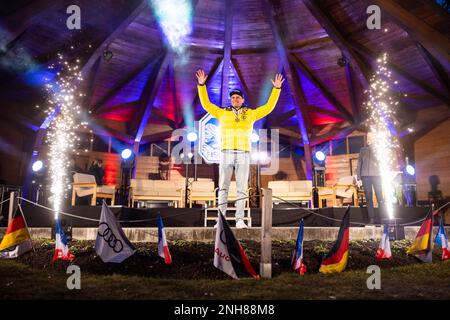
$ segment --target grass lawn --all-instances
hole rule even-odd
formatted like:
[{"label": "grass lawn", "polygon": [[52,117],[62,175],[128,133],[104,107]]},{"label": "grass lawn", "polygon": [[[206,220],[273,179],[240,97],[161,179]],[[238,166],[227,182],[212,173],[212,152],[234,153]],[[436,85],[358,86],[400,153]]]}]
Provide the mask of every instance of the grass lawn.
[{"label": "grass lawn", "polygon": [[[50,263],[53,247],[51,242],[42,241],[34,243],[35,251],[28,253],[16,260],[0,260],[0,299],[190,299],[256,299],[329,299],[450,299],[450,261],[441,262],[435,255],[433,264],[417,263],[415,259],[401,254],[408,243],[393,243],[394,261],[379,263],[381,270],[381,290],[369,290],[366,284],[367,278],[371,275],[366,273],[366,267],[372,264],[377,264],[373,258],[373,252],[376,242],[358,243],[353,241],[350,245],[350,256],[347,270],[339,274],[325,275],[317,273],[319,258],[332,243],[305,243],[305,259],[308,266],[308,273],[302,277],[289,270],[289,254],[294,242],[274,243],[273,253],[274,278],[257,280],[249,279],[232,280],[212,266],[212,256],[213,244],[185,243],[172,244],[171,248],[174,264],[166,267],[157,256],[155,244],[142,244],[137,247],[137,253],[119,265],[103,264],[92,249],[92,242],[79,242],[71,246],[77,258],[73,263],[81,267],[81,290],[68,290],[65,282],[69,276],[65,271],[69,264],[65,262]],[[258,265],[257,243],[245,243],[245,247],[256,270]],[[193,270],[200,270],[196,274]]]}]

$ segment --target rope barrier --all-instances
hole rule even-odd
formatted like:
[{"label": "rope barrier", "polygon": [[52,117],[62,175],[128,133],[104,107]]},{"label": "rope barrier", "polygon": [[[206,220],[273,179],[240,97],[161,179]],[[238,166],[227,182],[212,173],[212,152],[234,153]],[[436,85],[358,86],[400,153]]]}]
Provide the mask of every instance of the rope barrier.
[{"label": "rope barrier", "polygon": [[[293,210],[300,209],[308,213],[303,216],[297,217],[296,220],[305,218],[312,215],[328,220],[336,222],[341,222],[341,220],[326,216],[313,211],[286,200],[282,198],[275,196],[271,196],[274,198],[283,201],[294,208],[285,208],[279,210]],[[72,214],[60,211],[60,214],[74,218],[89,221],[100,222],[100,220],[98,219],[89,218]],[[155,218],[144,219],[138,220],[119,220],[120,223],[137,223],[157,221],[157,217]],[[52,212],[55,212],[55,210],[42,205],[36,203],[22,197],[16,197],[19,199]],[[185,210],[176,214],[172,215],[171,214],[171,218],[183,215],[187,213],[203,212],[206,209],[197,209],[194,211],[191,209]],[[397,225],[401,226],[406,226],[422,222],[426,219],[427,214],[425,217],[416,221],[406,223]],[[253,195],[236,199],[235,201],[245,200],[250,198],[261,197],[263,195]],[[357,225],[374,225],[360,222],[350,221],[350,224]],[[450,202],[448,202],[435,211],[439,211],[446,207]],[[228,202],[218,204],[218,208],[223,205],[228,204]],[[10,201],[9,199],[6,200],[2,202]],[[289,223],[286,222],[282,224]]]}]

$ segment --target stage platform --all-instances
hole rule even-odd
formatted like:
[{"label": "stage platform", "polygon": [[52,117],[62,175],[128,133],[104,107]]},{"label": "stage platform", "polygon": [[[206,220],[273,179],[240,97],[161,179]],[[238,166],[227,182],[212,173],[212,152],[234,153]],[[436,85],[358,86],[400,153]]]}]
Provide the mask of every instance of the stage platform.
[{"label": "stage platform", "polygon": [[[211,242],[215,241],[216,231],[213,227],[178,227],[180,228],[166,227],[166,236],[169,241],[180,240],[202,242]],[[156,243],[158,240],[158,229],[153,227],[149,228],[142,227],[140,228],[123,228],[125,234],[131,242],[143,242]],[[336,240],[339,229],[338,227],[304,227],[304,241],[312,240],[331,241]],[[350,227],[350,240],[367,240],[372,239],[377,240],[381,239],[382,231],[382,227],[369,226],[365,227]],[[76,240],[89,240],[93,241],[96,239],[98,228],[94,227],[75,227],[70,229],[66,230],[67,235]],[[298,227],[272,227],[272,241],[295,241],[298,233]],[[238,229],[232,228],[237,239],[242,240],[261,241],[261,227],[255,227],[248,229]],[[48,227],[39,228],[35,227],[30,228],[30,233],[33,239],[52,239],[52,229]],[[403,230],[405,239],[413,240],[421,226],[406,226]],[[433,238],[439,228],[435,226],[433,232]],[[5,232],[6,228],[0,228],[0,234]],[[446,227],[446,232],[450,232],[450,227]]]},{"label": "stage platform", "polygon": [[[158,212],[162,216],[165,227],[181,228],[186,227],[194,228],[199,227],[204,227],[204,220],[205,210],[201,208],[174,208],[168,207],[141,209],[118,206],[112,206],[111,210],[121,222],[122,226],[135,228],[148,227],[156,227],[156,219]],[[346,207],[323,208],[319,209],[286,208],[274,206],[273,211],[273,227],[298,227],[300,219],[303,218],[306,227],[339,227],[340,221],[345,213]],[[101,206],[69,206],[62,211],[80,217],[80,218],[61,215],[62,223],[67,227],[98,227],[98,221],[83,220],[83,218],[99,220],[101,212]],[[53,213],[46,209],[24,202],[22,206],[29,227],[51,227],[53,223]],[[422,219],[428,211],[429,207],[417,207],[396,208],[395,213],[399,223],[404,224]],[[356,207],[350,207],[351,222],[364,223],[368,222],[366,208]],[[261,227],[261,208],[251,208],[252,227]],[[208,226],[213,226],[214,221],[209,221]],[[234,212],[230,211],[227,215],[233,216]],[[234,226],[234,221],[230,221],[230,225]],[[355,227],[364,225],[351,225]],[[320,217],[315,213],[325,217]],[[331,220],[326,217],[337,220]]]}]

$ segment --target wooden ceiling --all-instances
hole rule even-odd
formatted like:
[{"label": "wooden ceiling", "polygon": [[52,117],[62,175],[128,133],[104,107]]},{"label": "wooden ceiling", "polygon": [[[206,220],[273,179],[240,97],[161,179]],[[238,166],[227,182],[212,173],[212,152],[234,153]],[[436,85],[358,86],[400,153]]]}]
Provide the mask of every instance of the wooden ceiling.
[{"label": "wooden ceiling", "polygon": [[[448,76],[450,72],[450,15],[431,0],[374,0],[328,0],[324,1],[304,0],[193,0],[192,33],[184,39],[185,53],[184,59],[171,52],[148,0],[61,1],[55,0],[21,1],[0,4],[0,107],[12,111],[16,119],[28,119],[29,123],[39,126],[45,114],[34,106],[45,102],[42,77],[59,52],[71,59],[79,58],[83,63],[83,91],[87,94],[82,106],[96,118],[122,121],[127,124],[126,137],[140,136],[147,141],[153,123],[173,129],[190,124],[204,115],[196,94],[195,70],[202,68],[209,74],[208,87],[211,100],[220,105],[230,89],[238,87],[244,90],[248,104],[255,107],[265,102],[271,90],[270,79],[281,69],[287,78],[276,110],[265,119],[258,122],[255,127],[285,128],[302,137],[298,142],[315,144],[357,127],[365,115],[361,107],[365,98],[364,92],[378,56],[382,52],[389,53],[390,67],[399,84],[394,88],[400,102],[398,117],[401,127],[418,120],[410,117],[419,110],[450,104]],[[68,30],[65,26],[67,17],[66,9],[69,4],[79,4],[82,15],[82,30]],[[366,9],[373,3],[382,8],[382,30],[368,30]],[[340,67],[336,61],[343,56],[349,61],[347,65]],[[101,56],[108,49],[113,55],[109,62]]]}]

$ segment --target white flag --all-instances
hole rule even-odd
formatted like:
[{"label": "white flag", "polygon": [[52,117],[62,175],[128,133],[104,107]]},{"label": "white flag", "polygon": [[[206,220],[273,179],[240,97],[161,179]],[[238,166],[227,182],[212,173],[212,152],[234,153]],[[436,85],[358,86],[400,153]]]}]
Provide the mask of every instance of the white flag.
[{"label": "white flag", "polygon": [[219,214],[217,225],[215,242],[214,257],[214,266],[219,269],[233,278],[238,279],[238,277],[235,272],[231,260],[228,250],[227,243],[227,239],[225,233],[224,227],[221,214]]},{"label": "white flag", "polygon": [[0,252],[0,258],[9,259],[17,258],[18,257],[24,253],[29,251],[32,249],[32,245],[30,240],[25,240],[27,241],[24,241],[19,244],[7,249]]},{"label": "white flag", "polygon": [[246,277],[250,276],[256,279],[259,277],[254,270],[244,250],[239,242],[235,237],[232,231],[221,212],[219,212],[215,243],[214,266],[227,274],[233,278],[238,279],[241,277]]},{"label": "white flag", "polygon": [[127,238],[122,229],[122,228],[112,212],[108,207],[104,201],[103,203],[99,227],[98,230],[95,247],[96,252],[103,262],[107,262],[120,263],[135,253],[135,248]]}]

